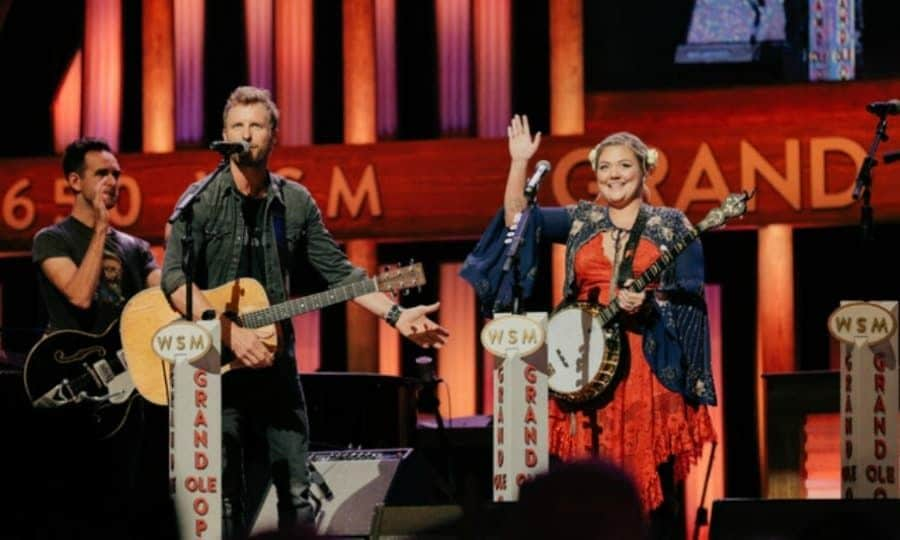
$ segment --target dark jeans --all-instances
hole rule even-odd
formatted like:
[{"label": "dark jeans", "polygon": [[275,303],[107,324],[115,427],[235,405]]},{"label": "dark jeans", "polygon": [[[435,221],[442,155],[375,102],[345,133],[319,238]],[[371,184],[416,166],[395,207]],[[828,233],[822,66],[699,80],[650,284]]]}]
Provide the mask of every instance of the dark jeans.
[{"label": "dark jeans", "polygon": [[[142,502],[136,489],[141,459],[143,428],[143,405],[139,397],[127,423],[117,434],[107,440],[96,440],[91,433],[91,419],[80,412],[61,409],[35,412],[28,463],[20,465],[33,467],[35,482],[28,487],[35,502],[32,506],[33,537],[38,539],[133,538],[130,525],[139,511]],[[161,480],[165,478],[165,468],[159,471]]]},{"label": "dark jeans", "polygon": [[315,516],[309,497],[309,478],[306,460],[309,446],[308,423],[301,393],[287,396],[274,394],[272,387],[260,388],[264,377],[253,376],[233,381],[224,389],[225,400],[222,417],[223,451],[223,537],[232,540],[246,537],[252,527],[260,499],[254,489],[260,482],[253,483],[248,471],[259,469],[260,461],[268,461],[269,470],[278,500],[279,530],[292,530],[299,524],[312,522]]}]

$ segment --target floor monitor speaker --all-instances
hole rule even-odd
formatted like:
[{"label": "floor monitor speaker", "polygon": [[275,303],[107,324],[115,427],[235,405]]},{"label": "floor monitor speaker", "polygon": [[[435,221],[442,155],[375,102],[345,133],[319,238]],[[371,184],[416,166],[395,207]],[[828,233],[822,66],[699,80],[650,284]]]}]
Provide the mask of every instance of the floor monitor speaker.
[{"label": "floor monitor speaker", "polygon": [[[450,501],[440,482],[427,463],[410,448],[390,449],[370,449],[311,452],[308,460],[312,477],[311,492],[321,504],[316,523],[316,531],[321,535],[344,536],[369,535],[377,505],[431,505]],[[270,487],[252,528],[253,533],[277,528],[277,500],[274,487]]]},{"label": "floor monitor speaker", "polygon": [[727,499],[714,502],[710,527],[710,540],[798,540],[861,539],[900,540],[900,529],[897,525],[897,517],[900,513],[900,500],[846,499],[796,499],[786,500],[764,499]]}]

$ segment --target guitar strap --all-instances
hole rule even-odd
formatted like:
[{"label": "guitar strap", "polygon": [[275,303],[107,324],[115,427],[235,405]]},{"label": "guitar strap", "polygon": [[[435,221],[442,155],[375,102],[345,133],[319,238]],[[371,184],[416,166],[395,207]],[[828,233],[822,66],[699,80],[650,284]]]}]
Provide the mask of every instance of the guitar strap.
[{"label": "guitar strap", "polygon": [[[279,265],[282,271],[287,294],[290,294],[290,286],[289,267],[288,262],[289,260],[286,237],[285,216],[285,209],[283,205],[279,205],[273,208],[273,230],[275,237],[279,260]],[[275,188],[280,190],[280,184]]]},{"label": "guitar strap", "polygon": [[[641,207],[632,227],[626,244],[624,250],[623,257],[616,272],[617,278],[614,289],[619,289],[623,288],[626,281],[633,278],[633,259],[639,241],[646,224],[648,217],[644,207]],[[611,293],[611,295],[616,291],[614,290]]]}]

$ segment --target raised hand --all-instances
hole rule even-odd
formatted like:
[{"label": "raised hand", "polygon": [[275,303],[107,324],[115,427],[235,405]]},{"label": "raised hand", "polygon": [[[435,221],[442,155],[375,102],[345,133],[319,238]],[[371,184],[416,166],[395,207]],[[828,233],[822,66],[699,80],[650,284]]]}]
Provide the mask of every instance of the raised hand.
[{"label": "raised hand", "polygon": [[532,139],[528,120],[526,115],[514,115],[508,127],[508,140],[510,156],[513,161],[527,161],[535,154],[540,143],[541,133],[538,131]]},{"label": "raised hand", "polygon": [[428,318],[427,314],[435,312],[439,308],[440,302],[429,305],[421,305],[403,310],[396,324],[396,328],[400,333],[420,346],[426,348],[432,347],[441,348],[446,342],[449,332],[444,328]]},{"label": "raised hand", "polygon": [[[103,226],[107,225],[109,221],[109,209],[107,205],[107,191],[111,189],[115,192],[116,186],[116,180],[108,176],[99,180],[95,187],[93,198],[90,202],[93,210],[96,224]],[[109,196],[114,203],[116,199],[115,195]]]}]

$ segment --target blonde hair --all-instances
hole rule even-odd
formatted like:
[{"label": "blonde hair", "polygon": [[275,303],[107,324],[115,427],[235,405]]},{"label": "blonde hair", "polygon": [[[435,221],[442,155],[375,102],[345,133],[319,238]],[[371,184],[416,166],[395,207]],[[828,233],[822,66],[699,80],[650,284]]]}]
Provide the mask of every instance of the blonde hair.
[{"label": "blonde hair", "polygon": [[605,148],[612,146],[626,146],[634,153],[640,163],[642,171],[645,175],[650,173],[655,167],[658,159],[658,154],[656,150],[650,148],[638,137],[631,133],[622,131],[614,133],[606,137],[589,152],[588,156],[593,172],[597,170],[599,156]]},{"label": "blonde hair", "polygon": [[250,105],[260,103],[266,107],[269,113],[270,125],[273,130],[277,128],[280,114],[277,106],[271,98],[271,94],[268,90],[251,86],[240,86],[233,91],[226,102],[223,113],[223,125],[227,124],[227,115],[232,108],[239,105]]}]

